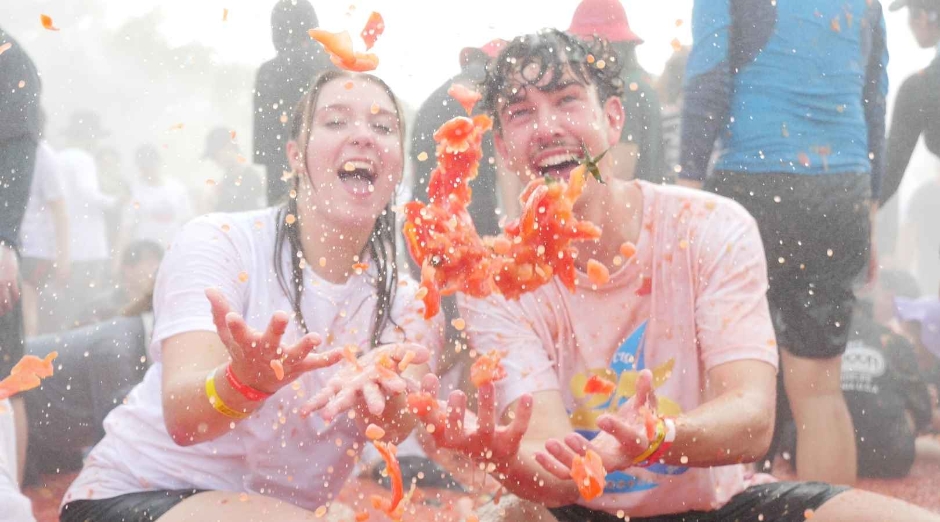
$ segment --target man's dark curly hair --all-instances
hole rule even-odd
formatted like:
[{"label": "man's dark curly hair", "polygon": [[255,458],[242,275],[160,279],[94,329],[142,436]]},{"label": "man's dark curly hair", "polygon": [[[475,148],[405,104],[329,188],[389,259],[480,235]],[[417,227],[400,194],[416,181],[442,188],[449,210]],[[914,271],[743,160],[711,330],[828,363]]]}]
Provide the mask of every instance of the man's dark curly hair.
[{"label": "man's dark curly hair", "polygon": [[[612,96],[623,97],[624,83],[621,77],[622,66],[621,59],[606,40],[596,37],[591,40],[582,40],[570,34],[554,29],[547,29],[534,34],[516,37],[488,66],[483,92],[483,107],[493,117],[495,130],[502,131],[498,112],[499,106],[514,97],[516,93],[532,85],[542,91],[551,91],[557,88],[565,72],[569,71],[574,78],[586,85],[595,85],[601,104]],[[549,74],[549,81],[542,86],[541,81]]]}]

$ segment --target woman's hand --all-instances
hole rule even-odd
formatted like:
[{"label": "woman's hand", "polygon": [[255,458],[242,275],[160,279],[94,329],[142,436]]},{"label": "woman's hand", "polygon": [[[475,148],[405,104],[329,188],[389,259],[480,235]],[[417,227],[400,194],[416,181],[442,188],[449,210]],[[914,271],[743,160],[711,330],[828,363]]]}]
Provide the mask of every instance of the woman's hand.
[{"label": "woman's hand", "polygon": [[[437,402],[432,403],[430,408],[418,409],[417,414],[420,420],[427,425],[431,434],[439,448],[457,451],[477,461],[502,462],[516,455],[531,418],[533,403],[532,397],[527,394],[520,398],[518,407],[514,413],[515,417],[508,425],[498,426],[496,418],[495,387],[491,382],[479,387],[477,394],[478,402],[478,411],[476,415],[466,411],[467,396],[461,391],[457,390],[451,393],[446,408],[441,407]],[[439,391],[439,380],[434,374],[428,374],[422,380],[422,394],[436,401]]]},{"label": "woman's hand", "polygon": [[342,412],[361,406],[373,417],[383,417],[387,402],[411,388],[417,389],[417,383],[410,382],[400,374],[408,363],[418,365],[428,362],[431,352],[425,347],[417,344],[401,343],[381,346],[356,359],[353,353],[347,353],[348,364],[337,372],[326,384],[299,412],[305,417],[319,410],[323,420],[329,423]]},{"label": "woman's hand", "polygon": [[321,354],[310,354],[312,350],[321,343],[320,335],[314,333],[306,335],[291,346],[282,346],[281,340],[289,322],[289,316],[283,311],[275,311],[264,333],[248,327],[241,315],[233,311],[220,291],[210,288],[205,291],[211,305],[213,320],[220,338],[231,356],[231,370],[241,383],[266,394],[274,393],[308,371],[331,366],[343,358],[342,350],[334,350]]},{"label": "woman's hand", "polygon": [[597,426],[601,431],[591,442],[576,432],[566,436],[563,442],[553,439],[546,442],[545,447],[548,453],[540,452],[536,454],[536,460],[544,469],[560,479],[571,479],[570,469],[575,454],[584,456],[589,449],[597,453],[601,458],[607,472],[624,470],[634,466],[636,458],[641,455],[649,448],[648,425],[650,417],[656,410],[657,402],[652,386],[652,373],[648,370],[643,370],[639,375],[636,386],[636,394],[625,403],[616,414],[604,414],[597,419]]}]

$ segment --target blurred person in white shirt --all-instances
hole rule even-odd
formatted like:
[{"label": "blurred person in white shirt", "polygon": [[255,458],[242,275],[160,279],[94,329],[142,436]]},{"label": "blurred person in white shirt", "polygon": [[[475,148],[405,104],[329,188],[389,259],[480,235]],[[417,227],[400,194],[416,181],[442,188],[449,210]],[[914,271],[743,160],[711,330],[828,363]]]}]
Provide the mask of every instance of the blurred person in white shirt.
[{"label": "blurred person in white shirt", "polygon": [[65,192],[68,196],[66,200],[71,230],[70,252],[72,265],[70,283],[64,296],[63,320],[62,329],[68,328],[74,316],[72,310],[90,294],[98,294],[108,281],[111,253],[107,235],[106,211],[115,208],[119,203],[118,198],[105,194],[100,189],[95,154],[100,140],[109,134],[103,129],[99,116],[90,111],[78,111],[72,115],[70,123],[64,133],[69,142],[69,147],[62,151],[59,156]]},{"label": "blurred person in white shirt", "polygon": [[139,174],[132,187],[129,200],[123,207],[119,237],[115,249],[114,264],[117,265],[125,248],[129,243],[142,240],[154,242],[166,249],[178,231],[193,215],[189,194],[183,184],[163,173],[162,162],[158,149],[152,145],[148,144],[138,148],[135,158]]},{"label": "blurred person in white shirt", "polygon": [[[49,320],[40,321],[41,311],[48,317],[51,310],[46,304],[51,296],[45,292],[66,285],[70,276],[69,221],[58,159],[55,151],[47,142],[41,141],[37,150],[37,158],[30,190],[30,194],[20,231],[22,292],[24,312],[24,332],[28,338],[49,330]],[[53,288],[48,287],[53,279],[55,284]]]}]

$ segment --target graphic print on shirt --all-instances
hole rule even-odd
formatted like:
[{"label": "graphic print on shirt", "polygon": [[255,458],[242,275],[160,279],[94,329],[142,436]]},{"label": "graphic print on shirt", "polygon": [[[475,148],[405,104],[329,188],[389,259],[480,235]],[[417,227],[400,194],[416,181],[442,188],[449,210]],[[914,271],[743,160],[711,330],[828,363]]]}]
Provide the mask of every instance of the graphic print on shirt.
[{"label": "graphic print on shirt", "polygon": [[[645,354],[642,350],[649,321],[645,321],[631,334],[615,352],[609,368],[593,368],[574,375],[570,383],[571,392],[578,405],[573,412],[569,412],[572,424],[577,432],[589,440],[593,439],[598,433],[596,421],[601,414],[614,412],[629,400],[635,393],[637,379],[640,371],[646,368]],[[658,483],[654,480],[643,479],[624,471],[617,471],[607,474],[605,493],[624,493],[645,491],[658,487]],[[583,390],[588,378],[594,374],[615,382],[616,386],[611,395],[586,395]],[[663,364],[652,369],[654,390],[660,388],[672,375],[675,359],[671,358]],[[666,396],[657,394],[659,413],[665,416],[675,416],[682,413],[680,405]],[[687,471],[688,467],[656,464],[645,469],[655,475],[680,475]]]}]

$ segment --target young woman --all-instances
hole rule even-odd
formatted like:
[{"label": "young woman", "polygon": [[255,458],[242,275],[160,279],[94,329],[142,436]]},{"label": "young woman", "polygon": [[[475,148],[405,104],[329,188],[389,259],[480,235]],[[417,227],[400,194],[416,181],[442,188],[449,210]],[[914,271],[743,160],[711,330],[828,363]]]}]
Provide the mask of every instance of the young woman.
[{"label": "young woman", "polygon": [[[411,350],[414,364],[402,376],[425,374],[431,354],[440,347],[442,324],[423,321],[415,283],[397,274],[391,199],[402,174],[404,132],[401,112],[390,88],[376,77],[333,71],[317,77],[295,112],[287,151],[293,174],[291,196],[285,206],[244,213],[207,215],[188,223],[168,252],[158,276],[154,298],[156,321],[150,355],[154,361],[144,380],[105,422],[107,433],[64,498],[61,521],[74,521],[299,520],[334,498],[353,469],[355,456],[366,441],[361,432],[368,421],[384,427],[387,441],[405,438],[414,421],[400,415],[405,381],[401,376],[382,377],[371,362],[385,352],[398,362]],[[360,352],[361,371],[338,363],[351,345]],[[302,414],[324,404],[325,391],[334,399],[318,417]]]}]

